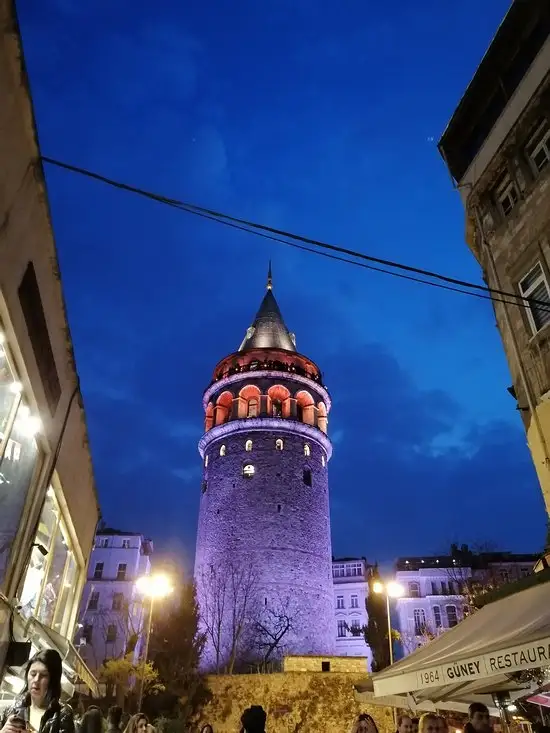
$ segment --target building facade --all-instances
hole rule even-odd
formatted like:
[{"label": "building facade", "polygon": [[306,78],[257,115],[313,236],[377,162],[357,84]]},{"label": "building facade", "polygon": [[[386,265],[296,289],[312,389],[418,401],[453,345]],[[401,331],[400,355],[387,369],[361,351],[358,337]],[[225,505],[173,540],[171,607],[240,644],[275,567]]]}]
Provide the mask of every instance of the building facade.
[{"label": "building facade", "polygon": [[509,389],[523,420],[530,449],[541,486],[547,512],[550,512],[550,121],[550,5],[545,2],[524,2],[516,0],[505,17],[439,143],[439,149],[459,190],[466,212],[466,236],[468,245],[482,268],[484,280],[493,291],[494,311],[514,383]]},{"label": "building facade", "polygon": [[332,565],[332,569],[334,593],[334,604],[336,624],[336,642],[335,651],[337,656],[358,657],[366,657],[369,671],[371,667],[372,656],[370,648],[365,641],[363,630],[368,622],[366,603],[369,590],[368,581],[369,567],[365,558],[334,558]]},{"label": "building facade", "polygon": [[145,634],[145,622],[148,612],[148,603],[136,586],[136,580],[150,574],[153,543],[140,534],[102,527],[97,533],[89,567],[88,577],[82,600],[79,618],[79,627],[75,640],[82,656],[93,671],[97,671],[106,659],[116,659],[131,653],[134,663],[138,660],[143,649]]},{"label": "building facade", "polygon": [[402,586],[405,593],[395,601],[395,622],[400,635],[401,656],[406,656],[444,631],[455,626],[468,612],[473,596],[493,589],[499,586],[516,581],[531,574],[539,556],[531,554],[515,554],[503,552],[472,552],[466,545],[460,546],[452,545],[450,555],[420,557],[398,558],[395,567],[395,581]]},{"label": "building facade", "polygon": [[[319,369],[311,360],[297,352],[295,338],[286,327],[273,293],[270,273],[266,293],[259,310],[238,351],[223,359],[215,368],[213,380],[204,394],[205,432],[199,444],[203,467],[195,566],[198,601],[208,638],[204,661],[205,669],[227,668],[235,654],[260,653],[274,629],[286,621],[288,627],[275,653],[331,655],[334,649],[334,599],[332,579],[328,470],[332,447],[326,431],[331,403]],[[235,616],[258,618],[257,627],[237,635]],[[260,623],[260,641],[255,637]]]},{"label": "building facade", "polygon": [[45,647],[57,648],[64,659],[63,690],[70,695],[79,678],[96,690],[97,683],[71,643],[99,513],[87,437],[86,425],[68,327],[43,174],[14,4],[8,0],[0,0],[0,178],[0,668],[2,675],[0,706],[11,701],[22,685],[16,665],[21,664],[9,642],[9,620],[12,608],[15,638],[32,642],[32,652]]}]

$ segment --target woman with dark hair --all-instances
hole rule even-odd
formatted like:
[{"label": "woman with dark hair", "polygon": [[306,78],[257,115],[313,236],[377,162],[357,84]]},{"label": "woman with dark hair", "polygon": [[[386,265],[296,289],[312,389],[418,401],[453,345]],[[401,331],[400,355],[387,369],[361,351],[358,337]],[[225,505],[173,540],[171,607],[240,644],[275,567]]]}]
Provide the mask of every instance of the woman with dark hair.
[{"label": "woman with dark hair", "polygon": [[0,733],[20,733],[26,729],[35,733],[75,733],[73,713],[71,707],[60,704],[61,690],[62,661],[58,652],[52,649],[47,649],[36,654],[28,663],[25,670],[25,686],[21,696],[13,707],[9,708],[4,711],[0,720]]},{"label": "woman with dark hair", "polygon": [[94,706],[89,708],[83,716],[80,725],[80,729],[79,733],[102,733],[103,729],[103,720],[101,712],[99,708]]},{"label": "woman with dark hair", "polygon": [[205,724],[201,729],[200,733],[214,733],[212,726],[209,724]]},{"label": "woman with dark hair", "polygon": [[364,713],[359,715],[358,719],[354,725],[353,729],[353,733],[378,733],[378,729],[374,720],[369,714]]},{"label": "woman with dark hair", "polygon": [[147,733],[148,719],[146,715],[142,713],[139,713],[132,716],[129,721],[125,729],[124,733]]}]

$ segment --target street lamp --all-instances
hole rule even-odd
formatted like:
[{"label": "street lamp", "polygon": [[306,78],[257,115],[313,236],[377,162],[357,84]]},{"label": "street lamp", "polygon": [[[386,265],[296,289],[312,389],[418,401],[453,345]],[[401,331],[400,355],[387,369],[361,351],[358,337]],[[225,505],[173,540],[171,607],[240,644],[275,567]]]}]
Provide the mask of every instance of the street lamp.
[{"label": "street lamp", "polygon": [[140,711],[142,705],[144,689],[144,673],[149,651],[149,646],[152,627],[152,620],[155,600],[165,597],[170,594],[173,590],[170,580],[166,575],[159,574],[140,577],[136,582],[136,589],[145,596],[149,596],[150,602],[149,614],[147,626],[145,646],[145,651],[143,659],[144,669],[141,676],[139,697],[138,700],[138,711]]},{"label": "street lamp", "polygon": [[390,660],[390,665],[392,665],[394,661],[393,650],[393,644],[391,628],[390,598],[396,598],[401,597],[404,593],[404,588],[399,583],[392,581],[385,584],[377,580],[372,587],[374,592],[378,594],[384,594],[386,598],[387,617]]}]

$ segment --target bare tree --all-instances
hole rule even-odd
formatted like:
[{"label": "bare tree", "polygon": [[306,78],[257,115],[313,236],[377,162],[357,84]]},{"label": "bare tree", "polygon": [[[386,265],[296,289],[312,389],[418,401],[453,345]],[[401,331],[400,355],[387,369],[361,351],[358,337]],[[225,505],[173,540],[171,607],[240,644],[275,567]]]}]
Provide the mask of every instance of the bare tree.
[{"label": "bare tree", "polygon": [[201,623],[215,653],[215,672],[219,674],[222,670],[229,674],[233,673],[236,663],[250,640],[253,624],[252,620],[257,602],[257,575],[252,565],[240,564],[228,560],[216,566],[211,565],[202,572],[200,585],[202,592],[199,600],[200,606],[199,610]]},{"label": "bare tree", "polygon": [[[100,606],[93,614],[92,625],[94,632],[93,636],[97,636],[102,640],[96,649],[93,641],[86,646],[91,647],[96,666],[102,665],[106,659],[121,659],[134,652],[144,627],[145,613],[143,601],[139,599],[128,600],[120,593],[112,593],[108,599],[108,603]],[[98,653],[102,653],[102,658],[98,659]]]},{"label": "bare tree", "polygon": [[265,672],[273,662],[283,656],[286,648],[285,641],[292,630],[299,614],[298,610],[289,597],[282,599],[278,597],[270,606],[265,606],[255,624],[255,644],[260,655],[260,671]]}]

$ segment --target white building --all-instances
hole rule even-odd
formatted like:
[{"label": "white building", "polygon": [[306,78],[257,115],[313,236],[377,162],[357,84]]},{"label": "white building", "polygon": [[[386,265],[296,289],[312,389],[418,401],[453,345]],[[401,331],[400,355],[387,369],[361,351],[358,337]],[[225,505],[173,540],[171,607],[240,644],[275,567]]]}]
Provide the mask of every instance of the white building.
[{"label": "white building", "polygon": [[102,527],[97,533],[89,567],[88,578],[82,600],[79,629],[76,640],[82,655],[92,669],[97,670],[106,659],[117,658],[132,652],[136,661],[141,653],[144,637],[145,620],[147,613],[147,604],[136,588],[137,579],[151,573],[150,557],[153,551],[153,543],[140,534]]},{"label": "white building", "polygon": [[530,574],[538,555],[517,555],[501,552],[473,552],[465,545],[453,545],[449,556],[435,556],[399,558],[395,566],[395,579],[404,589],[404,595],[395,601],[395,624],[401,636],[401,653],[405,656],[444,631],[456,625],[464,616],[465,607],[473,593],[516,580]]},{"label": "white building", "polygon": [[368,593],[368,578],[369,566],[364,558],[335,558],[332,564],[336,627],[336,656],[348,656],[367,657],[369,671],[371,667],[371,648],[366,644],[362,630],[367,625],[368,619],[366,607],[366,601]]}]

